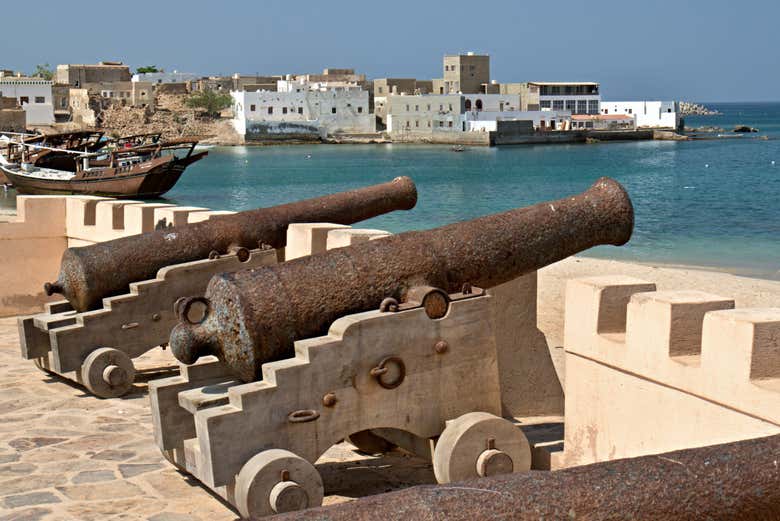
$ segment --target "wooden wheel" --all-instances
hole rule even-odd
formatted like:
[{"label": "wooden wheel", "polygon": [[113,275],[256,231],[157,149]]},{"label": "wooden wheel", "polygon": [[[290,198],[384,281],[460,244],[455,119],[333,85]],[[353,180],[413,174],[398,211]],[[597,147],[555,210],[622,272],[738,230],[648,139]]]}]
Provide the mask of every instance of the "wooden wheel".
[{"label": "wooden wheel", "polygon": [[529,443],[521,430],[509,421],[486,412],[473,412],[461,416],[449,422],[436,443],[433,458],[434,473],[439,483],[445,483],[508,473],[529,471],[531,464],[531,452]]},{"label": "wooden wheel", "polygon": [[131,360],[125,353],[113,348],[98,348],[90,353],[85,360],[81,369],[82,383],[95,395],[102,398],[112,398],[121,396],[127,393],[134,383],[135,369]]},{"label": "wooden wheel", "polygon": [[236,505],[241,515],[247,518],[254,518],[320,506],[324,496],[324,489],[321,477],[313,465],[306,460],[288,451],[280,449],[270,449],[259,453],[253,457],[243,466],[236,479],[235,495]]},{"label": "wooden wheel", "polygon": [[362,452],[373,455],[376,454],[382,454],[391,451],[395,446],[394,444],[368,430],[363,430],[350,435],[346,440]]}]

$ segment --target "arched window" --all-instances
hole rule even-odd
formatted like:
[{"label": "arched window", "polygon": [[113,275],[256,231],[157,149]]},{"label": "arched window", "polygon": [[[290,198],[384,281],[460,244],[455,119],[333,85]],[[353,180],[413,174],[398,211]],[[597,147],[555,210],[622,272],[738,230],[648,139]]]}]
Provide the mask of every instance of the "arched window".
[{"label": "arched window", "polygon": [[470,111],[472,106],[471,100],[470,99],[466,99],[465,104],[465,109],[466,111]]},{"label": "arched window", "polygon": [[477,99],[475,105],[476,105],[476,109],[477,111],[481,111],[483,108],[483,104],[481,99]]}]

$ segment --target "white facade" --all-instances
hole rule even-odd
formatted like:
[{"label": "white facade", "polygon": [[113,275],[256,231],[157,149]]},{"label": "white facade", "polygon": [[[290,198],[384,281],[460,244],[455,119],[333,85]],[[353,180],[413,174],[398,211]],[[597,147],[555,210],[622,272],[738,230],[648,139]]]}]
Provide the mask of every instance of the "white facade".
[{"label": "white facade", "polygon": [[477,132],[497,131],[497,121],[519,120],[524,121],[532,121],[534,129],[542,128],[560,130],[570,130],[572,117],[570,113],[566,111],[514,111],[492,112],[466,112],[464,115],[465,127],[465,131]]},{"label": "white facade", "polygon": [[55,122],[54,115],[52,89],[53,82],[37,78],[13,76],[1,76],[0,81],[0,97],[15,97],[26,113],[27,126],[38,125],[51,125]]},{"label": "white facade", "polygon": [[197,74],[174,71],[172,72],[137,73],[133,75],[131,81],[134,82],[148,82],[156,84],[171,83],[186,83],[198,79]]},{"label": "white facade", "polygon": [[[252,92],[240,91],[231,92],[234,102],[234,128],[243,136],[255,126],[286,128],[293,132],[297,125],[306,130],[313,127],[318,128],[323,135],[342,133],[369,133],[375,130],[374,116],[368,110],[368,91],[356,89],[302,90],[301,91],[285,92],[257,91]],[[266,125],[272,123],[288,124],[282,126]]]},{"label": "white facade", "polygon": [[464,108],[466,112],[471,111],[500,112],[515,111],[520,110],[520,94],[462,94],[465,104]]},{"label": "white facade", "polygon": [[625,115],[634,116],[637,128],[678,128],[680,121],[678,106],[676,102],[672,101],[632,101],[626,102],[610,101],[600,103],[600,113],[604,115]]}]

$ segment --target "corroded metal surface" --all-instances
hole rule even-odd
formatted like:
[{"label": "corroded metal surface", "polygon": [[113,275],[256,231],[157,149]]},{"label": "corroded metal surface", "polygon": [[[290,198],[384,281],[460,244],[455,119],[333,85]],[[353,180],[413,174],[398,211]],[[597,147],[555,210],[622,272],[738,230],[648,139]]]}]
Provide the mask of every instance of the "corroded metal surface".
[{"label": "corroded metal surface", "polygon": [[460,520],[638,520],[697,521],[780,520],[780,435],[772,437],[630,459],[618,460],[553,472],[535,471],[454,484],[421,486],[347,503],[274,517],[281,521],[285,519],[329,521]]},{"label": "corroded metal surface", "polygon": [[[204,321],[195,324],[185,318],[172,331],[170,345],[175,356],[184,363],[193,363],[200,355],[213,354],[225,362],[241,380],[250,381],[261,378],[261,363],[292,355],[294,340],[325,334],[331,323],[342,316],[378,308],[388,297],[402,303],[416,296],[420,287],[428,286],[456,294],[466,284],[490,288],[594,246],[602,244],[622,245],[629,240],[633,227],[633,211],[630,199],[620,183],[602,177],[587,191],[579,195],[421,232],[410,232],[387,237],[266,268],[213,276],[206,293],[209,310]],[[434,297],[424,307],[434,319],[444,304]]]},{"label": "corroded metal surface", "polygon": [[408,210],[415,206],[417,197],[416,188],[410,177],[399,177],[390,182],[273,207],[216,217],[204,222],[122,238],[85,247],[69,248],[63,255],[60,274],[57,282],[45,284],[47,294],[62,293],[76,310],[84,311],[98,307],[102,298],[126,291],[131,282],[153,278],[159,269],[169,265],[208,258],[212,251],[223,253],[242,247],[252,249],[262,244],[277,248],[285,246],[287,226],[291,223],[314,222],[327,222],[339,224],[351,224],[396,210]]}]

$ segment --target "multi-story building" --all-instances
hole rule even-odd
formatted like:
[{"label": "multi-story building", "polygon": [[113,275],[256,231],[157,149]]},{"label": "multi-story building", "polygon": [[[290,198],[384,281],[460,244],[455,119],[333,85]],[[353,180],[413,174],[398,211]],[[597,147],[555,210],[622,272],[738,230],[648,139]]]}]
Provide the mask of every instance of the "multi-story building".
[{"label": "multi-story building", "polygon": [[525,83],[499,83],[498,88],[500,94],[516,94],[520,96],[520,110],[525,111],[541,111],[539,95],[539,88],[537,85]]},{"label": "multi-story building", "polygon": [[288,138],[297,136],[309,138],[338,134],[372,133],[375,129],[373,116],[369,111],[368,91],[364,90],[359,87],[317,88],[305,83],[285,80],[278,83],[280,91],[231,91],[234,102],[234,126],[238,133],[245,136],[247,140]]},{"label": "multi-story building", "polygon": [[0,72],[0,97],[15,98],[26,114],[26,124],[30,126],[37,125],[51,125],[55,122],[53,104],[52,86],[54,82],[37,77],[31,77],[7,75],[6,72]]},{"label": "multi-story building", "polygon": [[678,129],[681,123],[678,103],[673,101],[638,101],[624,102],[611,101],[600,103],[600,113],[603,115],[624,115],[633,116],[636,122],[636,126],[640,128],[665,128]]},{"label": "multi-story building", "polygon": [[466,94],[483,92],[483,84],[490,84],[490,59],[488,55],[477,55],[472,52],[466,54],[452,55],[445,55],[443,61],[444,72],[443,81],[443,94],[458,93],[462,93]]},{"label": "multi-story building", "polygon": [[463,131],[463,120],[462,116],[465,110],[465,98],[458,94],[432,94],[430,95],[392,95],[388,97],[387,126],[387,131],[391,133],[404,132],[416,132],[427,133],[444,131],[451,132]]},{"label": "multi-story building", "polygon": [[538,89],[540,110],[568,111],[573,114],[599,114],[601,98],[599,91],[599,84],[592,82],[527,82],[528,93],[531,93],[534,87]]},{"label": "multi-story building", "polygon": [[55,78],[57,84],[68,85],[74,88],[83,88],[100,90],[100,85],[107,83],[130,82],[132,77],[129,68],[121,62],[110,62],[104,61],[97,64],[68,64],[58,65]]},{"label": "multi-story building", "polygon": [[199,78],[196,74],[180,72],[175,70],[171,72],[159,72],[137,73],[133,75],[131,81],[134,82],[146,82],[154,84],[173,83],[188,83]]},{"label": "multi-story building", "polygon": [[414,78],[382,78],[373,80],[373,111],[377,121],[377,126],[386,127],[387,105],[388,96],[405,94],[403,95],[427,94],[432,93],[433,83],[431,80],[418,80]]}]

